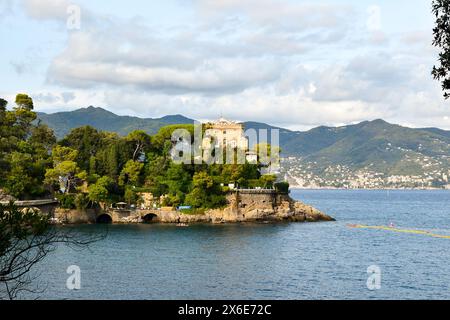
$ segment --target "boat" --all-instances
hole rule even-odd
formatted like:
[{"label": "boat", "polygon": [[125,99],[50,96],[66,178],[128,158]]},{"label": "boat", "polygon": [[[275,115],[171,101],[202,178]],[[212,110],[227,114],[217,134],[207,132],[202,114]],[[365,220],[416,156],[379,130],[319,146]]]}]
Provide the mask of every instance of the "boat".
[{"label": "boat", "polygon": [[189,225],[184,223],[179,223],[175,226],[180,227],[189,227]]}]

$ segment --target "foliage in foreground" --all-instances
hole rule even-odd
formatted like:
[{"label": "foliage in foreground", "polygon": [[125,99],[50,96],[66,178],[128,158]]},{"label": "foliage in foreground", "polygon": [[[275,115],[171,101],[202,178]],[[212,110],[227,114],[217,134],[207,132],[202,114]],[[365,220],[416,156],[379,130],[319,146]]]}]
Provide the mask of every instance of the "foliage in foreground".
[{"label": "foliage in foreground", "polygon": [[441,51],[439,55],[439,64],[433,67],[432,75],[433,75],[435,79],[440,81],[444,92],[444,96],[446,99],[450,98],[450,0],[433,0],[432,5],[432,11],[435,17],[435,27],[433,30],[434,36],[433,45],[440,49]]},{"label": "foliage in foreground", "polygon": [[28,209],[26,210],[20,210],[12,204],[5,206],[0,205],[0,300],[11,299],[17,298],[20,294],[25,292],[37,294],[41,291],[36,283],[39,275],[35,272],[34,267],[61,244],[80,249],[86,247],[93,242],[102,238],[104,236],[98,234],[94,236],[90,235],[83,236],[70,232],[70,230],[59,228],[51,225],[49,216],[41,214],[40,212]]}]

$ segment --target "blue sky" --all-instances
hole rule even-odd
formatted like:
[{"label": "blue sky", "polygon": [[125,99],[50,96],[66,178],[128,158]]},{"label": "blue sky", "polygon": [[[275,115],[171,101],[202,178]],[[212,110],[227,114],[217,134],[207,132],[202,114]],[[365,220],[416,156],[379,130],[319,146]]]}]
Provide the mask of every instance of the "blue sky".
[{"label": "blue sky", "polygon": [[[48,112],[70,110],[91,105],[103,107],[116,113],[148,117],[157,117],[169,114],[181,114],[198,119],[212,119],[222,114],[233,119],[262,121],[295,129],[305,129],[319,125],[340,125],[379,118],[409,126],[435,126],[450,129],[449,103],[443,100],[439,85],[429,76],[438,52],[431,46],[433,22],[429,0],[382,0],[378,1],[352,0],[307,1],[297,0],[169,0],[165,1],[113,0],[0,0],[0,36],[4,45],[0,51],[1,96],[12,102],[16,93],[27,92],[35,99],[36,110]],[[67,29],[67,7],[77,5],[81,11],[80,29]]]}]

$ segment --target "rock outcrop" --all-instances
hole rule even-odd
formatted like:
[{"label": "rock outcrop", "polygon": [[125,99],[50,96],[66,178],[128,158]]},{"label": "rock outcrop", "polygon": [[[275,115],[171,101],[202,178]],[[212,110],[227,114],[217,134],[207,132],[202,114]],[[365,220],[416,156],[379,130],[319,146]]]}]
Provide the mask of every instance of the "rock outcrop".
[{"label": "rock outcrop", "polygon": [[299,222],[309,222],[334,221],[333,218],[318,210],[306,204],[294,200],[287,195],[274,193],[261,193],[255,194],[245,193],[244,196],[240,193],[233,193],[228,196],[228,206],[220,209],[209,210],[202,214],[195,215],[187,214],[177,211],[162,212],[158,213],[153,222],[168,223],[212,223],[216,224],[225,223],[254,222],[280,222],[284,221]]},{"label": "rock outcrop", "polygon": [[54,218],[62,223],[74,224],[81,223],[94,223],[102,218],[106,218],[115,223],[131,224],[145,222],[175,224],[211,223],[215,224],[228,223],[261,222],[307,222],[334,221],[334,219],[309,205],[294,200],[287,194],[282,194],[272,190],[240,190],[229,194],[227,197],[228,204],[224,208],[209,210],[200,214],[191,214],[186,212],[173,210],[110,210],[106,211],[100,210],[88,210],[82,211],[57,209]]}]

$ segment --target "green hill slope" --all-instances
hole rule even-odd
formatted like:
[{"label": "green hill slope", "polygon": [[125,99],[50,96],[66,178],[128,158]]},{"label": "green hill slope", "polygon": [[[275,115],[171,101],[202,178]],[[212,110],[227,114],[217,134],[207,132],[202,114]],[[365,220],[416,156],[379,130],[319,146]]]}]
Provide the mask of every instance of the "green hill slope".
[{"label": "green hill slope", "polygon": [[156,133],[161,127],[172,124],[181,124],[192,123],[193,120],[187,118],[180,115],[168,116],[157,119],[145,119],[136,117],[124,116],[120,116],[101,108],[88,107],[69,112],[61,112],[52,114],[38,113],[38,117],[42,122],[47,124],[54,130],[57,137],[62,138],[69,133],[71,129],[87,125],[94,127],[100,130],[116,132],[121,135],[125,135],[135,130],[143,130],[151,134]]}]

